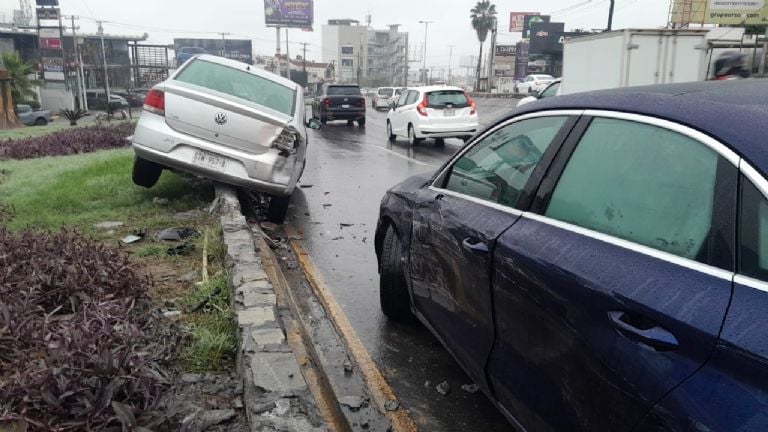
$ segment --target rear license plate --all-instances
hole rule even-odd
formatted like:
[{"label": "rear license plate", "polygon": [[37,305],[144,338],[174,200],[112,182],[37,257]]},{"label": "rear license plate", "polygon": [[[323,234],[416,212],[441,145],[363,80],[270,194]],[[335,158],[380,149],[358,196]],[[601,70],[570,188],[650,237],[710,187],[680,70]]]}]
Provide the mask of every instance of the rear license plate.
[{"label": "rear license plate", "polygon": [[222,170],[226,168],[227,162],[226,158],[216,154],[200,150],[196,150],[193,157],[193,163],[218,169]]},{"label": "rear license plate", "polygon": [[350,108],[350,105],[348,104],[342,104],[342,108]]},{"label": "rear license plate", "polygon": [[445,109],[444,112],[444,116],[448,117],[451,116],[455,116],[455,109],[451,108],[452,109]]}]

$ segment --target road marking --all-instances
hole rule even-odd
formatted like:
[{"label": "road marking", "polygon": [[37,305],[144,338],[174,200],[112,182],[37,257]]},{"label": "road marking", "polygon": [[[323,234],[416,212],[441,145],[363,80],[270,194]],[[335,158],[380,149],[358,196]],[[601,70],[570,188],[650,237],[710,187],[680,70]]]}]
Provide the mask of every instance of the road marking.
[{"label": "road marking", "polygon": [[393,427],[393,432],[414,432],[418,430],[415,423],[403,408],[393,411],[387,411],[385,407],[386,402],[397,399],[382,374],[373,361],[357,335],[351,324],[325,283],[317,272],[308,254],[297,239],[299,235],[294,227],[285,225],[285,230],[287,237],[292,239],[290,243],[299,263],[311,287],[325,309],[327,314],[344,340],[365,380],[372,397],[381,412],[385,412]]},{"label": "road marking", "polygon": [[417,164],[420,165],[425,166],[429,166],[429,164],[423,162],[415,159],[410,158],[394,151],[376,145],[373,147],[383,151],[384,151],[393,155]]}]

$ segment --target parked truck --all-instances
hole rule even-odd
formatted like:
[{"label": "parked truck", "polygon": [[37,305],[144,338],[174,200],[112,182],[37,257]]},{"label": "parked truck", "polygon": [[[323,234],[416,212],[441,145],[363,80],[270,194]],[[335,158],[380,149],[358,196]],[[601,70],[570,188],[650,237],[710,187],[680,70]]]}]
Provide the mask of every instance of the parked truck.
[{"label": "parked truck", "polygon": [[568,39],[564,42],[563,63],[563,79],[560,94],[568,94],[587,91],[632,86],[697,81],[706,80],[708,73],[708,30],[634,29],[626,29]]}]

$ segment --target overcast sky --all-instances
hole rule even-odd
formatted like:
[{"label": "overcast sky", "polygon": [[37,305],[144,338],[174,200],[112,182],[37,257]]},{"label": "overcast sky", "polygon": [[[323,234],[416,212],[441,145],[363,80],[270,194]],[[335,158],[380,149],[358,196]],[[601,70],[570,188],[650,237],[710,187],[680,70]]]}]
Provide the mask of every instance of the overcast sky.
[{"label": "overcast sky", "polygon": [[[63,14],[80,15],[81,31],[95,32],[97,26],[92,19],[103,19],[106,33],[140,35],[147,32],[151,43],[171,43],[174,37],[219,38],[218,32],[231,32],[230,38],[252,38],[255,53],[275,54],[275,29],[265,27],[263,1],[259,0],[59,0]],[[297,29],[291,30],[289,36],[291,42],[310,42],[307,58],[320,60],[321,54],[321,24],[332,18],[350,18],[364,21],[366,14],[371,13],[373,28],[385,28],[389,24],[402,24],[404,30],[410,32],[411,47],[424,42],[424,27],[418,20],[436,21],[429,26],[427,60],[428,67],[446,67],[448,63],[449,45],[453,45],[453,65],[461,55],[475,55],[478,50],[478,42],[469,21],[469,11],[477,0],[315,0],[315,32],[307,32]],[[609,0],[496,0],[500,26],[499,43],[514,43],[520,38],[519,33],[508,33],[509,11],[536,11],[545,14],[562,11],[553,15],[552,21],[565,22],[567,30],[576,28],[593,29],[606,27]],[[666,24],[670,0],[616,0],[614,28],[638,27],[655,28]],[[5,12],[18,7],[18,0],[0,0],[0,6]],[[291,43],[291,57],[299,53],[300,45]]]}]

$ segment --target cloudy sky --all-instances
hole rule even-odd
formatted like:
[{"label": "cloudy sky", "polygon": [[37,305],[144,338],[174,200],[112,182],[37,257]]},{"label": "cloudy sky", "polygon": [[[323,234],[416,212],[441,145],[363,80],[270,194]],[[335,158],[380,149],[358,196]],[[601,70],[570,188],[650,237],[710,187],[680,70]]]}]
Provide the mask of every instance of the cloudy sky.
[{"label": "cloudy sky", "polygon": [[[264,54],[273,54],[275,50],[275,29],[265,27],[263,1],[259,0],[59,0],[63,13],[79,15],[81,31],[96,31],[95,19],[103,19],[105,32],[115,34],[149,34],[149,41],[155,43],[171,43],[174,37],[221,37],[216,33],[223,32],[231,33],[226,37],[253,39],[254,52]],[[291,56],[299,53],[299,42],[310,42],[307,58],[320,60],[321,54],[321,24],[332,18],[350,18],[364,21],[366,14],[372,14],[372,27],[385,29],[387,24],[401,24],[404,30],[411,32],[411,47],[423,43],[424,26],[417,22],[425,19],[436,22],[429,26],[427,64],[431,67],[444,67],[448,64],[449,45],[456,45],[453,49],[454,63],[459,56],[476,54],[479,44],[469,22],[469,11],[477,0],[315,0],[315,31],[290,30]],[[509,11],[536,11],[546,14],[554,13],[552,20],[566,22],[566,29],[591,29],[602,28],[606,25],[609,0],[495,0],[500,22],[499,43],[513,43],[519,39],[519,33],[508,33]],[[669,0],[616,0],[614,28],[638,27],[651,28],[665,25],[669,6]],[[0,0],[0,12],[7,13],[18,5],[18,0]]]}]

